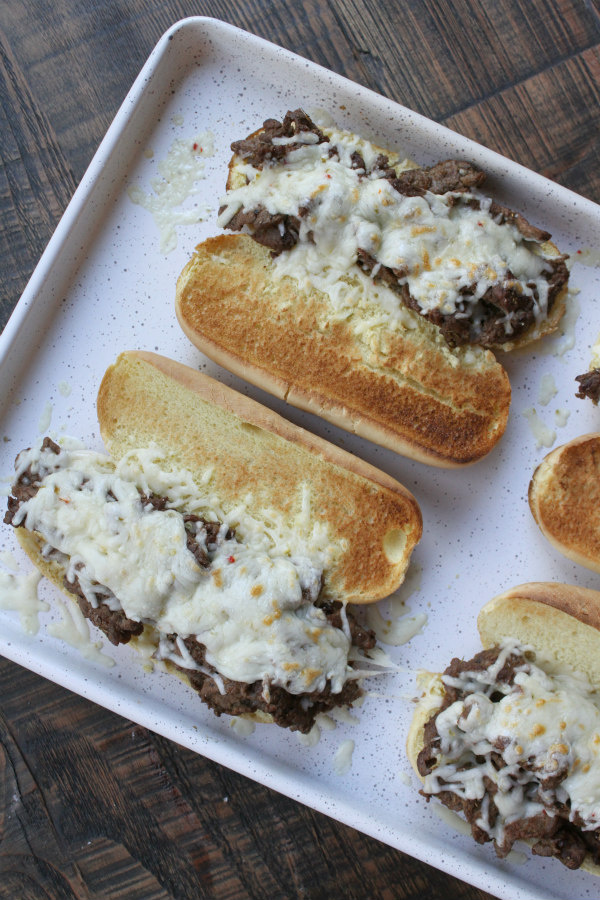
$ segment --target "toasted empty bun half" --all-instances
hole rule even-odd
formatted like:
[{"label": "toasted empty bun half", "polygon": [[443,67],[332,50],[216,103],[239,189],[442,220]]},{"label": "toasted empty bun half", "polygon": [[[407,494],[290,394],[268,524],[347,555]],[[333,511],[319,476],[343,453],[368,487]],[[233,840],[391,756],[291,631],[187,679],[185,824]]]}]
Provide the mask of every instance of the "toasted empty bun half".
[{"label": "toasted empty bun half", "polygon": [[529,504],[533,515],[541,531],[551,544],[564,555],[577,563],[600,573],[600,433],[581,436],[555,449],[547,455],[534,472],[529,487]]},{"label": "toasted empty bun half", "polygon": [[478,348],[450,349],[436,327],[411,310],[404,311],[402,328],[372,325],[381,318],[373,287],[373,302],[367,301],[349,318],[336,317],[331,296],[313,288],[309,289],[292,277],[276,278],[270,251],[244,234],[218,236],[201,243],[177,280],[176,311],[180,326],[194,345],[217,363],[293,405],[323,417],[338,426],[410,458],[439,467],[457,467],[477,461],[490,452],[505,431],[510,401],[510,386],[506,372],[490,352]]},{"label": "toasted empty bun half", "polygon": [[402,582],[409,560],[422,531],[421,513],[415,498],[397,481],[361,460],[281,418],[271,410],[191,368],[149,352],[122,353],[105,374],[98,395],[98,416],[102,438],[113,459],[119,459],[130,450],[155,444],[169,452],[178,466],[190,472],[204,487],[208,485],[226,511],[250,495],[254,514],[267,520],[275,509],[292,528],[300,520],[326,528],[335,554],[323,577],[326,594],[354,603],[368,603],[389,595]]}]

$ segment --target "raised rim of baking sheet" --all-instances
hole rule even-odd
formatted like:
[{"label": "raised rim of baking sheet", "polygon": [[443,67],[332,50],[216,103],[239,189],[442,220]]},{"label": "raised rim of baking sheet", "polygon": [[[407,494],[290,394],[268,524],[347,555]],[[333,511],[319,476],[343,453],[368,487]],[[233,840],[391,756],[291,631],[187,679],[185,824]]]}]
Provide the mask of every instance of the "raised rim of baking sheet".
[{"label": "raised rim of baking sheet", "polygon": [[[600,588],[600,577],[559,557],[545,542],[531,519],[525,498],[532,470],[547,450],[531,425],[533,413],[554,435],[554,445],[598,427],[598,414],[591,404],[575,400],[574,376],[585,370],[600,321],[590,302],[598,291],[599,272],[591,249],[600,244],[600,210],[595,204],[398,104],[272,44],[218,20],[196,17],[177,22],[160,40],[123,103],[66,210],[0,340],[0,474],[8,485],[14,455],[42,432],[73,435],[100,449],[94,401],[102,373],[122,349],[151,349],[206,371],[383,469],[407,485],[422,505],[425,532],[393,608],[408,625],[425,615],[427,620],[407,644],[386,647],[395,668],[372,684],[354,722],[339,721],[313,746],[272,725],[245,734],[239,724],[211,715],[179,680],[143,665],[130,648],[102,645],[102,654],[115,664],[109,668],[50,633],[67,614],[56,590],[44,584],[39,594],[51,604],[34,634],[23,630],[18,611],[0,610],[0,652],[21,665],[237,771],[496,895],[514,900],[591,896],[595,883],[587,873],[565,871],[558,862],[512,855],[499,861],[489,845],[480,847],[420,796],[403,748],[417,689],[415,675],[421,667],[440,671],[455,654],[471,654],[479,648],[474,618],[485,601],[516,583],[549,579]],[[465,156],[489,171],[489,191],[553,233],[555,242],[573,258],[571,310],[562,333],[534,350],[504,360],[514,389],[511,414],[505,438],[489,457],[469,469],[447,472],[407,460],[291,407],[226,372],[193,349],[174,320],[174,281],[197,243],[217,231],[216,216],[232,141],[299,105],[328,111],[337,123],[425,164],[452,156]],[[164,168],[175,147],[198,141],[205,140],[204,170],[176,208],[175,247],[164,249],[165,232],[149,211],[174,169]],[[31,571],[9,528],[0,530],[0,563]],[[542,399],[540,384],[550,377],[557,391],[549,403]],[[339,760],[352,750],[352,764],[344,769]],[[383,618],[392,607],[378,605]]]}]

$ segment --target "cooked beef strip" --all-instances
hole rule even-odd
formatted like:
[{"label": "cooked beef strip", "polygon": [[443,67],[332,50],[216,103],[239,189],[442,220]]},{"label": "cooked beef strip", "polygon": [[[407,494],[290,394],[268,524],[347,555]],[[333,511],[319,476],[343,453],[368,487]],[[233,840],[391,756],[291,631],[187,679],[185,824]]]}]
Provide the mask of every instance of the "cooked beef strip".
[{"label": "cooked beef strip", "polygon": [[[220,692],[218,684],[210,673],[215,671],[205,660],[205,647],[192,636],[184,639],[185,646],[196,663],[205,668],[205,672],[179,667],[187,676],[191,685],[205,703],[219,716],[225,714],[236,716],[262,711],[271,715],[275,723],[283,727],[306,733],[313,727],[317,715],[336,707],[349,706],[363,693],[356,680],[350,680],[346,682],[341,693],[332,694],[329,685],[322,691],[307,692],[298,695],[290,693],[280,686],[269,685],[267,700],[264,695],[264,686],[262,682],[244,683],[222,678],[225,693]],[[372,631],[361,626],[352,614],[346,612],[353,646],[359,647],[364,653],[375,647],[375,636]],[[328,621],[335,627],[341,627],[341,603],[317,600],[315,604],[324,610]],[[169,635],[170,640],[175,641],[176,635]]]},{"label": "cooked beef strip", "polygon": [[[14,517],[19,508],[21,503],[25,502],[35,496],[39,488],[41,475],[33,472],[30,465],[20,476],[18,480],[12,485],[12,496],[8,497],[7,511],[4,517],[4,523],[12,525]],[[60,447],[46,435],[43,440],[41,445],[43,450],[49,450],[54,454],[59,455],[61,451]]]},{"label": "cooked beef strip", "polygon": [[101,602],[95,607],[89,602],[84,593],[77,577],[71,582],[65,576],[63,583],[65,589],[76,597],[80,609],[84,616],[88,619],[103,632],[112,644],[116,645],[129,642],[133,636],[139,636],[143,631],[143,623],[128,618],[123,610],[111,610],[109,606]]},{"label": "cooked beef strip", "polygon": [[238,211],[228,222],[227,227],[234,231],[242,231],[245,226],[249,226],[254,240],[278,254],[285,250],[292,249],[298,241],[300,222],[298,217],[282,214],[270,214],[265,207],[259,205],[251,209]]},{"label": "cooked beef strip", "polygon": [[489,208],[490,215],[498,220],[499,224],[503,224],[507,222],[515,226],[525,239],[542,243],[550,240],[551,234],[528,222],[522,214],[500,204],[493,200]]},{"label": "cooked beef strip", "polygon": [[576,395],[578,398],[583,399],[587,398],[591,399],[596,406],[600,399],[600,368],[595,368],[588,372],[580,375],[574,379],[579,383],[580,388]]},{"label": "cooked beef strip", "polygon": [[320,144],[328,140],[323,133],[300,108],[287,113],[282,122],[274,119],[269,119],[264,122],[261,130],[245,139],[234,142],[231,146],[233,153],[255,168],[260,169],[268,161],[284,159],[289,151],[302,145],[296,143],[278,144],[273,143],[273,138],[290,138],[302,132],[310,132],[316,135]]},{"label": "cooked beef strip", "polygon": [[[540,836],[531,847],[533,854],[548,857],[557,857],[567,868],[576,869],[582,865],[588,853],[588,847],[584,832],[578,832],[566,822],[566,826],[559,829],[557,834],[551,832],[546,836]],[[598,849],[593,847],[589,850],[598,858]],[[532,834],[529,839],[536,839],[536,835]]]},{"label": "cooked beef strip", "polygon": [[[280,686],[270,685],[267,700],[264,695],[264,686],[260,680],[249,684],[222,678],[225,693],[221,693],[215,680],[211,675],[195,670],[184,670],[192,687],[217,716],[224,714],[235,716],[254,713],[260,711],[271,715],[274,722],[280,726],[305,733],[309,732],[313,726],[317,715],[336,707],[351,705],[361,694],[361,690],[356,681],[351,680],[346,682],[341,693],[332,694],[328,685],[324,690],[296,695],[288,692]],[[191,651],[191,645],[201,646],[191,637],[185,640],[186,648]]]},{"label": "cooked beef strip", "polygon": [[428,168],[417,168],[405,170],[399,174],[391,174],[393,170],[386,172],[386,177],[398,193],[407,196],[421,196],[428,192],[440,195],[450,192],[465,192],[480,185],[485,179],[485,173],[472,164],[458,160],[450,159],[438,163]]},{"label": "cooked beef strip", "polygon": [[[505,282],[490,287],[477,306],[476,319],[463,313],[468,310],[474,287],[464,289],[465,302],[452,315],[435,310],[425,313],[402,281],[407,272],[382,266],[364,250],[359,249],[357,264],[377,281],[382,281],[395,292],[404,304],[431,321],[439,328],[450,347],[472,344],[492,348],[517,338],[531,328],[535,321],[534,298],[522,295],[509,286],[510,272]],[[485,173],[469,162],[451,159],[440,162],[432,166],[410,169],[397,173],[384,154],[379,154],[370,170],[387,179],[397,192],[406,196],[421,196],[427,192],[441,195],[451,193],[462,194],[480,186],[485,179]],[[262,131],[230,146],[233,152],[258,169],[271,162],[283,160],[290,150],[297,148],[299,144],[276,145],[272,144],[274,137],[290,137],[302,131],[317,134],[319,144],[328,140],[323,133],[301,109],[287,113],[282,123],[272,119],[265,121]],[[233,231],[241,231],[247,226],[254,240],[267,247],[276,255],[295,246],[299,239],[300,220],[307,210],[299,211],[299,216],[277,213],[273,214],[259,204],[252,209],[237,211],[225,227]],[[550,234],[528,222],[523,215],[492,200],[489,213],[500,222],[514,225],[526,240],[544,242],[550,239]],[[552,310],[555,300],[568,280],[568,272],[562,256],[548,261],[548,313]],[[352,168],[363,169],[363,177],[368,174],[364,160],[359,152],[352,154]],[[511,331],[507,334],[505,322],[507,312],[511,312]],[[479,209],[479,201],[474,198],[468,203]]]},{"label": "cooked beef strip", "polygon": [[[574,822],[569,821],[570,810],[568,806],[557,802],[552,816],[543,812],[531,817],[506,824],[504,828],[504,839],[500,845],[494,840],[494,846],[498,856],[505,857],[518,839],[532,842],[532,853],[543,856],[554,856],[570,869],[579,868],[588,854],[596,864],[600,864],[600,833],[582,830],[583,823],[576,815]],[[461,689],[450,685],[445,685],[445,693],[441,706],[424,726],[424,745],[417,759],[417,767],[420,774],[424,776],[434,770],[438,759],[439,737],[435,721],[439,713],[466,695]],[[437,799],[452,810],[463,814],[470,825],[473,837],[479,843],[484,843],[492,840],[488,832],[476,824],[481,815],[483,801],[463,799],[449,789],[436,794]],[[496,660],[501,648],[491,648],[476,655],[472,660],[466,661],[455,658],[443,674],[456,677],[462,672],[485,670]],[[511,654],[498,674],[498,682],[509,685],[513,685],[516,671],[528,661],[518,654]],[[489,803],[487,815],[491,825],[497,820],[498,810],[494,802],[494,795],[497,791],[496,785],[486,778],[485,782]],[[540,782],[541,786],[548,788],[564,779],[568,771],[565,766],[551,779],[547,778]],[[492,761],[496,769],[502,768],[504,764],[500,745],[497,754],[492,754]],[[491,695],[492,702],[498,702],[504,695],[501,690]],[[421,792],[428,802],[432,795]]]}]

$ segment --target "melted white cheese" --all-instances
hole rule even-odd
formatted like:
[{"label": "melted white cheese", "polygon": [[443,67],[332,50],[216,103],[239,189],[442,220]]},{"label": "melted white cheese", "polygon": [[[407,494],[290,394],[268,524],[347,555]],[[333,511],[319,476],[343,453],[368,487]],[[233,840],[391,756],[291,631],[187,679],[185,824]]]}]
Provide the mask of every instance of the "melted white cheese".
[{"label": "melted white cheese", "polygon": [[53,410],[52,404],[49,402],[47,402],[41,415],[38,424],[38,430],[40,434],[47,432],[51,422]]},{"label": "melted white cheese", "polygon": [[61,621],[48,624],[47,629],[48,633],[61,640],[78,650],[82,657],[111,668],[116,664],[113,659],[102,651],[102,641],[91,641],[88,621],[83,615],[77,603],[63,603],[59,603],[59,609],[61,613]]},{"label": "melted white cheese", "polygon": [[545,406],[555,397],[558,391],[553,375],[549,373],[545,373],[542,377],[539,388],[539,392],[538,399],[540,403]]},{"label": "melted white cheese", "polygon": [[196,187],[197,181],[205,177],[205,159],[214,154],[214,138],[211,132],[204,132],[189,140],[178,139],[173,142],[165,159],[158,163],[159,175],[151,180],[151,192],[147,193],[137,184],[129,186],[127,193],[132,202],[145,208],[152,214],[160,233],[160,250],[166,255],[177,247],[176,225],[197,224],[207,217],[211,210],[203,203],[185,209],[184,204],[189,197],[201,193]]},{"label": "melted white cheese", "polygon": [[[342,132],[327,130],[328,140],[320,145],[310,141],[288,153],[283,161],[268,161],[261,170],[244,163],[243,169],[249,183],[227,191],[218,223],[225,227],[235,213],[261,205],[271,212],[297,216],[302,209],[298,245],[275,258],[276,274],[298,277],[317,288],[337,286],[342,295],[357,288],[344,284],[344,276],[354,270],[359,248],[367,252],[379,264],[399,272],[399,284],[405,284],[424,312],[438,310],[445,314],[470,315],[483,295],[492,285],[502,283],[533,299],[537,322],[544,320],[547,312],[548,284],[543,274],[549,267],[540,244],[524,238],[512,223],[499,224],[489,213],[490,199],[474,193],[437,195],[426,191],[425,196],[409,197],[399,194],[377,168],[364,177],[364,170],[351,168],[351,154],[355,149],[362,154],[368,171],[381,151],[364,140]],[[507,314],[504,325],[507,336],[512,333],[511,316]],[[466,297],[461,290],[473,286],[474,292]],[[468,205],[475,199],[479,208]]]},{"label": "melted white cheese", "polygon": [[366,620],[368,625],[375,633],[378,640],[388,645],[399,646],[406,644],[416,635],[422,632],[426,625],[428,620],[427,614],[421,613],[415,616],[408,616],[409,609],[405,607],[398,619],[384,616],[376,604],[371,604],[366,613]]},{"label": "melted white cheese", "polygon": [[[22,504],[14,522],[41,533],[51,550],[68,560],[67,578],[77,578],[92,606],[105,601],[113,608],[122,608],[129,618],[150,624],[163,634],[176,633],[181,639],[194,635],[206,648],[206,660],[225,678],[248,683],[258,681],[280,685],[292,693],[321,690],[330,682],[333,693],[339,693],[353,671],[349,665],[350,639],[344,629],[334,628],[312,602],[318,595],[322,568],[329,557],[323,528],[309,527],[310,511],[306,494],[298,521],[298,534],[291,528],[286,535],[274,516],[262,524],[241,506],[228,512],[212,508],[209,487],[204,497],[187,473],[173,470],[156,448],[132,452],[115,466],[110,459],[92,452],[64,449],[58,455],[38,447],[19,455],[17,475],[29,467],[45,475],[35,496]],[[206,519],[223,522],[216,545],[209,547],[211,559],[208,569],[201,567],[188,549],[182,511],[202,513]],[[169,497],[171,508],[160,512],[141,500],[140,491]],[[226,536],[228,526],[235,528],[237,540]],[[179,664],[186,666],[186,657],[178,657]]]},{"label": "melted white cheese", "polygon": [[341,743],[336,752],[333,763],[333,768],[334,774],[341,776],[347,774],[350,770],[352,763],[352,758],[355,747],[355,741],[348,739]]},{"label": "melted white cheese", "polygon": [[565,427],[571,414],[570,410],[564,409],[556,409],[554,414],[555,422],[558,427]]},{"label": "melted white cheese", "polygon": [[[545,809],[551,816],[554,802],[569,803],[571,820],[577,815],[583,819],[584,829],[595,830],[600,826],[600,696],[585,678],[574,673],[547,673],[531,662],[515,675],[515,688],[496,684],[496,677],[509,653],[524,649],[514,642],[506,642],[495,665],[482,672],[463,672],[458,678],[442,677],[445,683],[469,692],[467,697],[452,704],[437,716],[436,724],[440,739],[439,763],[425,779],[424,790],[432,795],[447,788],[465,799],[484,800],[479,825],[501,844],[505,824],[533,816]],[[494,826],[487,820],[486,778],[499,787],[493,798],[500,814]],[[556,787],[541,788],[540,782],[565,768],[566,776]],[[498,769],[492,763],[492,753],[498,754],[499,743],[506,746],[501,752],[505,765]],[[499,690],[505,695],[498,702],[491,702],[491,694]]]},{"label": "melted white cheese", "polygon": [[39,613],[49,610],[48,604],[39,599],[37,591],[41,576],[37,570],[27,575],[14,574],[0,571],[0,609],[18,611],[23,629],[27,634],[36,634],[39,628]]},{"label": "melted white cheese", "polygon": [[591,356],[590,369],[600,367],[600,333],[595,342],[592,346],[591,351]]},{"label": "melted white cheese", "polygon": [[539,416],[534,407],[527,407],[522,414],[527,420],[529,424],[531,432],[536,441],[536,448],[546,447],[548,448],[552,446],[556,439],[556,432],[545,424]]}]

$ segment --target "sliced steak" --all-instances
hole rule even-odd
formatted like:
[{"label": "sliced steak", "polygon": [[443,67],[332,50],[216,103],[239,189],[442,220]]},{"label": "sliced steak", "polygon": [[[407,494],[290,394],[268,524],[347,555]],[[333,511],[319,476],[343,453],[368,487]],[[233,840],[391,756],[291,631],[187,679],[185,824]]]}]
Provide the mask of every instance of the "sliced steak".
[{"label": "sliced steak", "polygon": [[596,406],[600,398],[600,368],[595,368],[590,371],[574,378],[579,384],[579,390],[575,395],[581,399],[589,398]]}]

